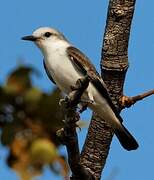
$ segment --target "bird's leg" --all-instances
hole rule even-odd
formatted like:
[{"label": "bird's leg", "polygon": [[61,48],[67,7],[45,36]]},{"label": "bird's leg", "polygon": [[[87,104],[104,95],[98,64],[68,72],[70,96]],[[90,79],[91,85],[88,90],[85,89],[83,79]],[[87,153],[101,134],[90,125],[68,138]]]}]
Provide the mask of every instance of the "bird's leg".
[{"label": "bird's leg", "polygon": [[69,99],[68,96],[65,97],[59,100],[59,105],[62,106],[67,103],[68,103]]}]

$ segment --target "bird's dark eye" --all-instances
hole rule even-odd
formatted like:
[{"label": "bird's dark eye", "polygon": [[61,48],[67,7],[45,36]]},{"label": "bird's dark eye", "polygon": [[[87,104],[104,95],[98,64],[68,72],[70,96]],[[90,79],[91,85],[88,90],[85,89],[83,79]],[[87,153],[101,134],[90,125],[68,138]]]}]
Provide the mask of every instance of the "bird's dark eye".
[{"label": "bird's dark eye", "polygon": [[52,34],[53,33],[47,32],[43,35],[46,37],[50,37]]}]

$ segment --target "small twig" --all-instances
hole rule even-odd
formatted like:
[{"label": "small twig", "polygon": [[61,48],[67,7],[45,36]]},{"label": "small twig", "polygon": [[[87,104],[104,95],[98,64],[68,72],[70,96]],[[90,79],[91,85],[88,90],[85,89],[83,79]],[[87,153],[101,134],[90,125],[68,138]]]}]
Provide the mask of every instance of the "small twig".
[{"label": "small twig", "polygon": [[82,179],[91,180],[93,179],[92,175],[80,164],[80,154],[79,150],[78,139],[76,131],[76,126],[77,128],[76,122],[80,119],[79,115],[76,111],[77,107],[77,105],[80,101],[80,99],[82,95],[88,86],[90,80],[88,76],[86,76],[82,79],[78,79],[76,83],[75,87],[72,87],[72,91],[68,96],[68,97],[63,100],[60,101],[60,103],[64,112],[65,116],[64,124],[64,128],[58,131],[57,133],[64,145],[65,144],[66,145],[68,156],[68,162],[72,172],[72,177],[69,179],[74,180],[78,180]]},{"label": "small twig", "polygon": [[150,91],[144,93],[136,96],[131,97],[123,96],[122,96],[120,100],[120,105],[121,103],[122,108],[126,108],[127,107],[128,108],[135,104],[137,102],[144,99],[145,98],[154,94],[154,90],[150,90]]}]

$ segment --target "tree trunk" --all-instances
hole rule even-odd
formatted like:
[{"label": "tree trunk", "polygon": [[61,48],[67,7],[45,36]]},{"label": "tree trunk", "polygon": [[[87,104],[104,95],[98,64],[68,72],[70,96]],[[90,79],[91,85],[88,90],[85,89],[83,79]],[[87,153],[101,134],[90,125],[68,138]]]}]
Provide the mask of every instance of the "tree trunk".
[{"label": "tree trunk", "polygon": [[[125,77],[128,67],[128,44],[130,32],[131,23],[134,11],[135,0],[110,0],[109,5],[105,31],[102,50],[101,65],[102,76],[106,84],[109,93],[119,113],[123,109],[119,101],[119,100],[123,94],[123,88]],[[96,114],[93,114],[92,120],[90,124],[84,146],[83,147],[80,160],[83,167],[89,171],[93,175],[96,180],[100,179],[102,171],[105,165],[113,135],[111,128],[106,124],[104,120],[99,118]]]}]

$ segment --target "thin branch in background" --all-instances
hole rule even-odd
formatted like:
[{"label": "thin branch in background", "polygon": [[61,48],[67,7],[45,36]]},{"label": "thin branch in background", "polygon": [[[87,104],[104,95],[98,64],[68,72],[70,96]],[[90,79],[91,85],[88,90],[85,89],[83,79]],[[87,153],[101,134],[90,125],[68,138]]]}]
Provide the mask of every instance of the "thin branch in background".
[{"label": "thin branch in background", "polygon": [[130,97],[126,96],[122,96],[119,101],[120,101],[120,103],[123,109],[124,108],[128,108],[135,104],[137,102],[143,100],[143,99],[152,95],[154,95],[154,90],[149,90],[151,91],[148,91],[142,94],[136,96]]},{"label": "thin branch in background", "polygon": [[74,180],[79,180],[81,179],[92,180],[94,179],[92,175],[80,164],[80,155],[79,148],[78,139],[76,131],[76,126],[77,128],[76,122],[80,120],[79,113],[75,110],[77,110],[77,105],[80,101],[82,95],[85,90],[88,86],[89,84],[89,80],[90,80],[88,76],[86,76],[82,79],[80,79],[76,82],[76,86],[71,89],[73,89],[71,93],[65,99],[60,101],[60,103],[64,112],[65,116],[64,123],[64,128],[60,130],[57,132],[58,136],[66,146],[68,155],[68,162],[72,172],[72,177],[69,179]]}]

